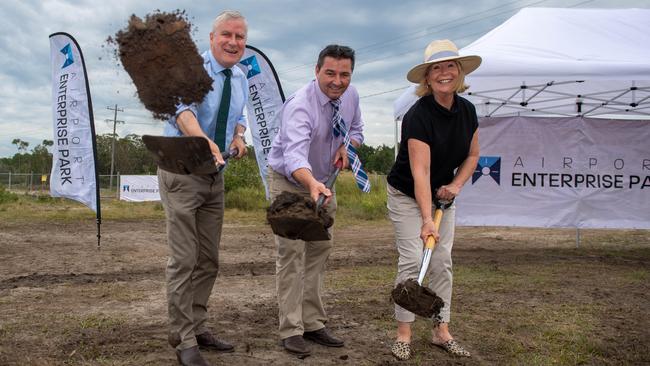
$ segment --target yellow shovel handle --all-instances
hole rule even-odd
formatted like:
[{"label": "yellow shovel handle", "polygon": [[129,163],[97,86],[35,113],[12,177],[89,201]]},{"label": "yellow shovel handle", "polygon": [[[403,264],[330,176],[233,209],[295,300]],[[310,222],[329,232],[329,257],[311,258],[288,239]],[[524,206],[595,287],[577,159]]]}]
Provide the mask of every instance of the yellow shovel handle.
[{"label": "yellow shovel handle", "polygon": [[[434,213],[434,215],[433,220],[436,231],[439,232],[440,225],[442,217],[443,211],[442,209],[436,209]],[[425,249],[433,249],[436,243],[435,237],[431,235],[431,236],[428,237],[425,245]]]}]

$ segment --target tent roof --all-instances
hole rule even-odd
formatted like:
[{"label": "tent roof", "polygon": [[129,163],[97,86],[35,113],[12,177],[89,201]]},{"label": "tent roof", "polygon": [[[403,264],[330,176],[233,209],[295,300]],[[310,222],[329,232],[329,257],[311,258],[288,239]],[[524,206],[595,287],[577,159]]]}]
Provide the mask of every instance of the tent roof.
[{"label": "tent roof", "polygon": [[[577,9],[527,8],[520,11],[505,22],[460,51],[461,55],[477,54],[483,58],[483,64],[465,79],[471,87],[466,95],[476,106],[479,116],[535,115],[628,117],[639,118],[650,118],[650,32],[650,9]],[[409,88],[395,103],[396,118],[401,118],[416,98],[413,94],[413,88]]]}]

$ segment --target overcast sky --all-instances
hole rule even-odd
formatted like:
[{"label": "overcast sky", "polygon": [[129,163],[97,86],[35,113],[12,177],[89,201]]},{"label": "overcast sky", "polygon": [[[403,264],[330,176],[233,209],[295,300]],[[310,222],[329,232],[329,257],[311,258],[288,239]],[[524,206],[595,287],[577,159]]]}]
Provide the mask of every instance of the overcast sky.
[{"label": "overcast sky", "polygon": [[240,10],[249,22],[249,44],[265,52],[278,72],[286,96],[313,78],[315,61],[319,50],[331,42],[347,45],[357,50],[357,61],[352,82],[359,90],[367,143],[371,145],[394,144],[394,126],[392,115],[392,103],[409,84],[404,77],[409,68],[421,61],[424,48],[431,40],[449,38],[462,48],[503,22],[523,7],[630,8],[650,8],[650,0],[524,0],[520,1],[474,0],[457,1],[409,0],[393,1],[375,0],[307,1],[287,0],[265,1],[209,1],[61,0],[1,0],[0,5],[0,51],[0,157],[11,156],[18,151],[11,141],[16,138],[28,141],[30,150],[44,139],[52,139],[51,80],[49,34],[62,31],[74,36],[82,49],[89,77],[97,134],[111,133],[113,114],[107,107],[116,105],[125,112],[118,112],[118,119],[126,122],[117,126],[117,134],[162,134],[163,122],[155,120],[139,101],[129,77],[113,57],[104,40],[125,27],[131,14],[143,16],[157,9],[165,11],[184,9],[195,27],[194,38],[200,51],[207,49],[209,32],[214,18],[223,9]]}]

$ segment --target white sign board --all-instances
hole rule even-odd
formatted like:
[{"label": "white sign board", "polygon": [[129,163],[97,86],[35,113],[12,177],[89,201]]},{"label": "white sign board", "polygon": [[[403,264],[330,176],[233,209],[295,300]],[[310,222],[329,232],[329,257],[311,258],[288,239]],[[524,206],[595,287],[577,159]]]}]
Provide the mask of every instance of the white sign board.
[{"label": "white sign board", "polygon": [[480,118],[480,133],[481,156],[475,173],[458,196],[457,221],[458,225],[601,228],[635,228],[650,229],[650,121],[572,118],[504,117],[504,118]]},{"label": "white sign board", "polygon": [[159,201],[161,200],[159,192],[158,177],[155,175],[120,175],[120,200],[135,202],[154,201]]}]

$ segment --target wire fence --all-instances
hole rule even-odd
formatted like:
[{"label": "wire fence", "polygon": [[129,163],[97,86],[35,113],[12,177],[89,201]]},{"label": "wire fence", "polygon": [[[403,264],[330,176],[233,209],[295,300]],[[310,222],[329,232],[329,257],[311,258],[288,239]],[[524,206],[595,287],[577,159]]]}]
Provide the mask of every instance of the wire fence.
[{"label": "wire fence", "polygon": [[[50,174],[32,173],[24,173],[0,172],[0,185],[9,191],[16,193],[37,194],[49,194],[50,184]],[[100,194],[101,198],[119,198],[119,189],[120,173],[113,175],[111,180],[111,175],[99,175]]]}]

